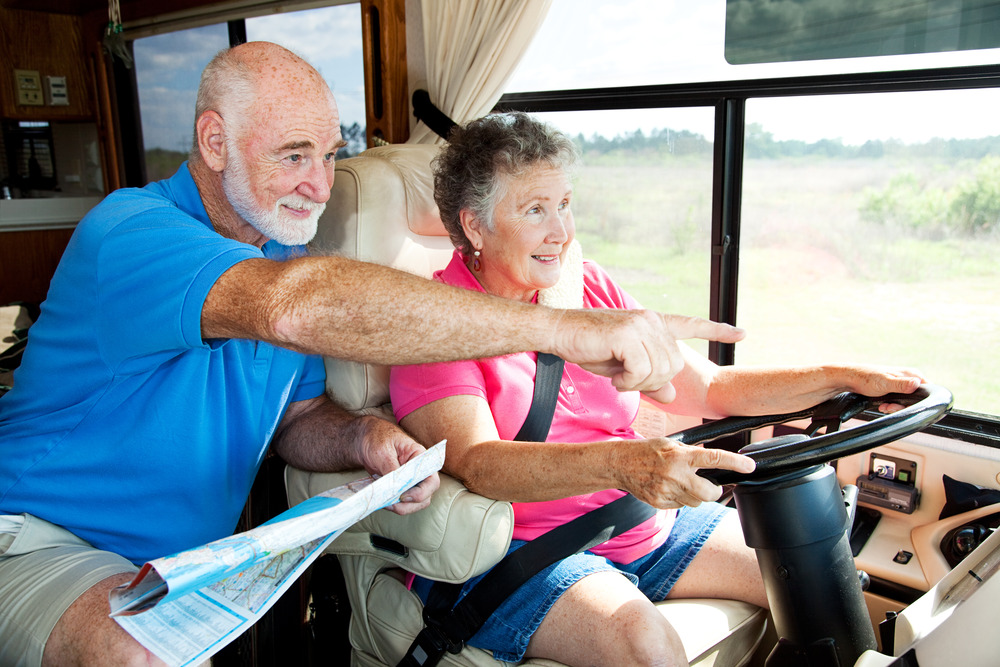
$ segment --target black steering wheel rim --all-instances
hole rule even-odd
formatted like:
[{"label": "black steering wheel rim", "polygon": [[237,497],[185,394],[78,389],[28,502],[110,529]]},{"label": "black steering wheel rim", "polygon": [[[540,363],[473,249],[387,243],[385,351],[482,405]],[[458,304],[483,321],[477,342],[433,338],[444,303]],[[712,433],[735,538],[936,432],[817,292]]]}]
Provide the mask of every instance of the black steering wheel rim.
[{"label": "black steering wheel rim", "polygon": [[[836,431],[791,442],[786,439],[776,438],[756,443],[748,455],[756,461],[758,467],[751,473],[745,474],[723,469],[703,469],[697,473],[719,485],[762,481],[859,453],[918,432],[941,419],[953,407],[952,393],[939,385],[924,384],[911,394],[894,393],[879,397],[869,397],[851,393],[843,393],[810,409],[793,413],[752,417],[730,417],[685,430],[669,437],[682,443],[692,445],[762,427],[808,418],[821,418],[823,422],[831,424],[836,420],[836,426],[866,410],[875,408],[882,403],[894,403],[904,406],[900,411],[881,415],[875,419],[842,431]],[[772,447],[767,444],[776,441]]]}]

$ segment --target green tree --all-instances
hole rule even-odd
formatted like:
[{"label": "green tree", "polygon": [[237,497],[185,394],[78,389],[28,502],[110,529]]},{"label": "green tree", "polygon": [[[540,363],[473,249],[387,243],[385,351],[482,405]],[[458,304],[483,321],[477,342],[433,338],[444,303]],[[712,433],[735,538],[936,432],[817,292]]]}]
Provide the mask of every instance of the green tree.
[{"label": "green tree", "polygon": [[881,190],[865,188],[866,199],[860,210],[861,218],[866,221],[890,227],[899,227],[915,232],[929,234],[939,231],[947,226],[949,208],[948,203],[949,196],[940,188],[928,187],[912,173],[906,172],[893,177],[887,186]]},{"label": "green tree", "polygon": [[981,160],[977,167],[973,178],[959,183],[955,189],[955,193],[951,206],[951,211],[956,224],[962,231],[972,234],[988,233],[1000,228],[1000,157],[986,157]]},{"label": "green tree", "polygon": [[342,159],[355,156],[364,151],[367,145],[366,129],[357,122],[350,125],[342,127],[342,137],[348,144],[338,152],[337,159]]}]

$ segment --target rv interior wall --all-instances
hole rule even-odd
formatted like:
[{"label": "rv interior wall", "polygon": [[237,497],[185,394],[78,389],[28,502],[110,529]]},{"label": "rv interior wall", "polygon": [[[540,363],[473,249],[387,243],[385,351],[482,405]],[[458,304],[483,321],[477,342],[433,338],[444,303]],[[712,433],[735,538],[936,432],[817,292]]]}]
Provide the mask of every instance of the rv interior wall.
[{"label": "rv interior wall", "polygon": [[[78,15],[43,12],[10,7],[6,1],[0,9],[0,60],[5,66],[0,69],[0,115],[7,126],[16,127],[19,122],[72,122],[95,123],[96,116],[94,71],[85,38],[87,21]],[[0,305],[17,300],[37,303],[44,299],[52,273],[64,249],[76,220],[66,219],[66,228],[0,232]],[[37,72],[43,85],[49,76],[65,76],[68,105],[49,105],[43,96],[41,104],[19,104],[14,69]],[[9,191],[16,191],[16,187],[6,184]],[[9,177],[11,168],[1,171]],[[7,161],[7,154],[0,158]]]}]

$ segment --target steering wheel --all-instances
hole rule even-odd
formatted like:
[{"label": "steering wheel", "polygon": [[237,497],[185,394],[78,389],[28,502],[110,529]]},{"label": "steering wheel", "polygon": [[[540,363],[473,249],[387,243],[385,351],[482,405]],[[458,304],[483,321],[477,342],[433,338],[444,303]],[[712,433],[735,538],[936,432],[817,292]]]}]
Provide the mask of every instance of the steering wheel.
[{"label": "steering wheel", "polygon": [[[757,466],[753,472],[746,474],[724,469],[703,469],[697,473],[718,485],[764,481],[790,472],[825,463],[873,448],[910,435],[935,423],[951,409],[953,402],[951,391],[937,385],[924,384],[911,394],[893,393],[878,398],[845,392],[815,407],[794,413],[752,417],[730,417],[681,431],[669,437],[684,444],[696,444],[758,428],[812,417],[812,427],[808,435],[780,436],[752,444],[740,451],[756,460]],[[882,415],[868,422],[842,431],[837,430],[841,424],[866,410],[875,409],[884,402],[905,406],[896,412]],[[822,435],[815,435],[824,425],[827,431]]]}]

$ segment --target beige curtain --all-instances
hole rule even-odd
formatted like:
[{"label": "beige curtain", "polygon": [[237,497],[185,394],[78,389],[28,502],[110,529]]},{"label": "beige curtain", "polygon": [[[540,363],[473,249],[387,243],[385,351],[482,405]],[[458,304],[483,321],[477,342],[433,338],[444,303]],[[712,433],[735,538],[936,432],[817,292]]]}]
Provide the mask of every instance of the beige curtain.
[{"label": "beige curtain", "polygon": [[[422,0],[422,14],[427,88],[431,101],[449,117],[460,123],[485,115],[493,108],[504,91],[504,87],[547,14],[551,0]],[[444,141],[422,123],[417,123],[407,143],[432,143]]]}]

